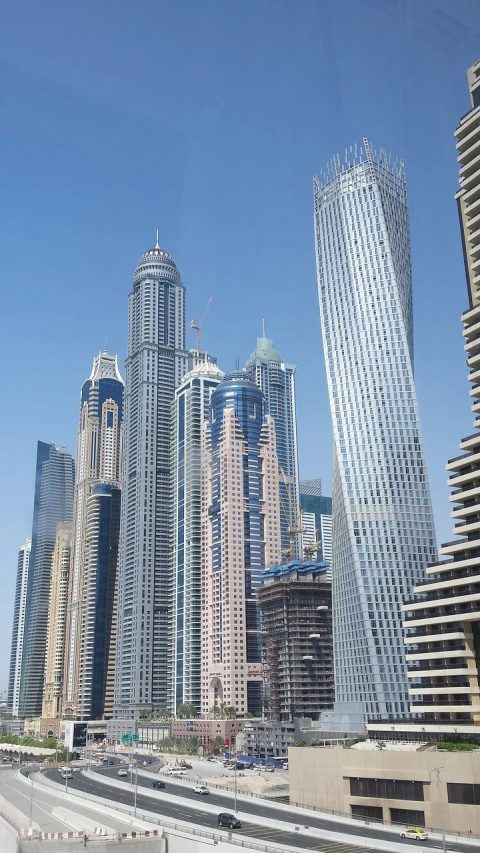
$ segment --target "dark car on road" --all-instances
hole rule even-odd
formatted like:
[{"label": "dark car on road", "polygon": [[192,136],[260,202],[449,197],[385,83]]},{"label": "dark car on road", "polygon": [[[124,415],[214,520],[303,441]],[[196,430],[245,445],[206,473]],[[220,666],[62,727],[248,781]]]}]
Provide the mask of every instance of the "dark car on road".
[{"label": "dark car on road", "polygon": [[164,789],[165,787],[165,782],[164,782],[160,780],[157,781],[157,780],[152,783],[152,787],[159,789]]},{"label": "dark car on road", "polygon": [[241,828],[242,826],[241,822],[234,815],[230,813],[220,813],[218,816],[218,823],[219,825],[233,829]]}]

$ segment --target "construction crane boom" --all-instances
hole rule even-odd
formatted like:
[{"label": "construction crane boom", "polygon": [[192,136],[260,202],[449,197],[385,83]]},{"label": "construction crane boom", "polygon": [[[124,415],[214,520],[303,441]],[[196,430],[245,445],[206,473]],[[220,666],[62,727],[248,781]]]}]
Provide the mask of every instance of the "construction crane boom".
[{"label": "construction crane boom", "polygon": [[191,320],[190,325],[192,329],[196,330],[197,334],[197,351],[200,352],[201,334],[201,329],[206,316],[214,296],[210,296],[205,309],[201,319],[198,323],[194,316]]},{"label": "construction crane boom", "polygon": [[284,484],[289,504],[289,510],[288,512],[280,490],[280,500],[283,511],[288,524],[288,529],[290,540],[289,549],[285,552],[285,557],[288,562],[295,557],[295,538],[305,532],[302,526],[302,521],[303,509],[297,511],[292,498],[290,484],[283,468],[279,465],[279,470]]}]

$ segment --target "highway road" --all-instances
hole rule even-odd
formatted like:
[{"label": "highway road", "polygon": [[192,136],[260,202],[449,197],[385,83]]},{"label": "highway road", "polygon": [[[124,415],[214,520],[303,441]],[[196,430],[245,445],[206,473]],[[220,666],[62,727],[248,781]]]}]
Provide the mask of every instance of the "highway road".
[{"label": "highway road", "polygon": [[[28,828],[30,824],[30,809],[32,816],[32,825],[46,832],[67,832],[73,828],[83,828],[93,826],[101,826],[107,823],[108,828],[125,832],[131,832],[132,828],[128,820],[122,820],[122,816],[104,818],[101,814],[88,808],[88,803],[81,807],[73,806],[69,807],[53,789],[49,792],[39,791],[29,786],[17,779],[18,768],[13,769],[2,767],[0,771],[0,794],[25,816],[24,828]],[[62,819],[65,808],[76,814],[79,818],[74,827],[68,822]]]},{"label": "highway road", "polygon": [[[362,846],[369,837],[380,840],[401,842],[399,835],[374,827],[368,828],[368,835],[361,823],[357,826],[327,819],[314,815],[301,817],[293,811],[276,808],[270,803],[252,798],[251,802],[240,801],[238,805],[242,827],[238,832],[268,843],[291,844],[297,847],[329,853],[359,853],[371,849]],[[149,795],[153,780],[143,775],[140,770],[138,777],[137,809],[151,811],[172,822],[184,820],[218,833],[221,829],[217,823],[216,815],[202,811],[202,796],[194,794],[192,790],[165,778],[166,788],[157,792],[162,797]],[[118,765],[94,768],[99,779],[93,779],[77,772],[69,782],[69,787],[126,805],[133,806],[134,792],[127,779],[124,790],[108,785],[108,776],[118,779]],[[337,842],[275,828],[248,822],[248,814],[276,821],[281,820],[297,825],[307,825],[313,828],[328,830],[352,836],[352,843]],[[208,804],[217,806],[219,811],[233,811],[233,795],[220,793],[212,790],[208,797]],[[472,853],[472,845],[449,845],[449,853]],[[430,839],[423,845],[438,849],[441,845],[438,840]],[[184,800],[182,804],[169,802],[169,793]],[[49,770],[45,774],[58,781],[58,771]],[[415,841],[403,842],[408,853],[408,847],[415,846]],[[361,842],[361,846],[355,844],[355,836]]]}]

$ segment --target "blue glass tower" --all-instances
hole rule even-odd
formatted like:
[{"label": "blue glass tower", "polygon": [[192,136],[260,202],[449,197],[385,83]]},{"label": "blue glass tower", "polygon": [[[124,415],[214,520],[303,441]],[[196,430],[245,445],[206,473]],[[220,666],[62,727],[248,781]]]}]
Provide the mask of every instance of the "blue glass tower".
[{"label": "blue glass tower", "polygon": [[[104,351],[94,358],[91,374],[82,386],[78,432],[74,516],[74,538],[70,581],[63,693],[63,711],[76,719],[88,719],[96,715],[92,705],[94,692],[104,688],[106,678],[103,672],[103,663],[94,664],[101,607],[97,618],[91,604],[100,587],[100,594],[107,594],[104,585],[111,571],[115,571],[119,537],[119,516],[112,508],[120,498],[123,437],[123,408],[124,384],[118,369],[117,358]],[[105,693],[101,702],[97,694],[96,708],[109,716],[112,711],[112,700],[110,696],[110,707],[104,708]],[[105,521],[108,507],[112,507],[111,529]],[[108,609],[108,620],[112,618],[112,603]],[[109,636],[113,628],[109,623],[105,629]],[[109,548],[108,552],[101,551],[104,545]],[[115,566],[111,567],[114,554]],[[102,501],[99,496],[108,496]]]},{"label": "blue glass tower", "polygon": [[203,666],[202,709],[206,714],[213,705],[224,703],[235,708],[239,716],[261,712],[263,691],[260,620],[256,592],[260,584],[262,569],[275,563],[281,555],[278,467],[274,421],[266,412],[265,396],[242,369],[226,373],[224,380],[212,393],[209,422],[204,431],[204,458],[202,558],[205,573],[203,587]]},{"label": "blue glass tower", "polygon": [[19,716],[33,717],[41,715],[43,694],[52,557],[55,545],[57,524],[72,521],[74,482],[74,464],[71,454],[55,445],[39,441],[37,447],[37,457],[32,532],[32,545],[28,578],[25,618],[25,632],[23,646],[22,671],[20,687]]},{"label": "blue glass tower", "polygon": [[103,482],[94,486],[87,501],[87,513],[85,566],[86,574],[84,608],[85,612],[84,619],[85,627],[82,654],[82,667],[80,715],[82,719],[101,719],[105,716],[110,716],[113,708],[113,686],[115,651],[116,587],[120,520],[121,489],[117,486]]}]

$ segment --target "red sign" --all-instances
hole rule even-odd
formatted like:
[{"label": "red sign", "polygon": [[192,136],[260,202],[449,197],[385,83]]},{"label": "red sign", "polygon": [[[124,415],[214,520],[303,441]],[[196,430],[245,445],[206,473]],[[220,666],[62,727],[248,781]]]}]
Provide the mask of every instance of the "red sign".
[{"label": "red sign", "polygon": [[230,739],[229,738],[225,738],[225,745],[228,746],[229,746],[230,742]]}]

